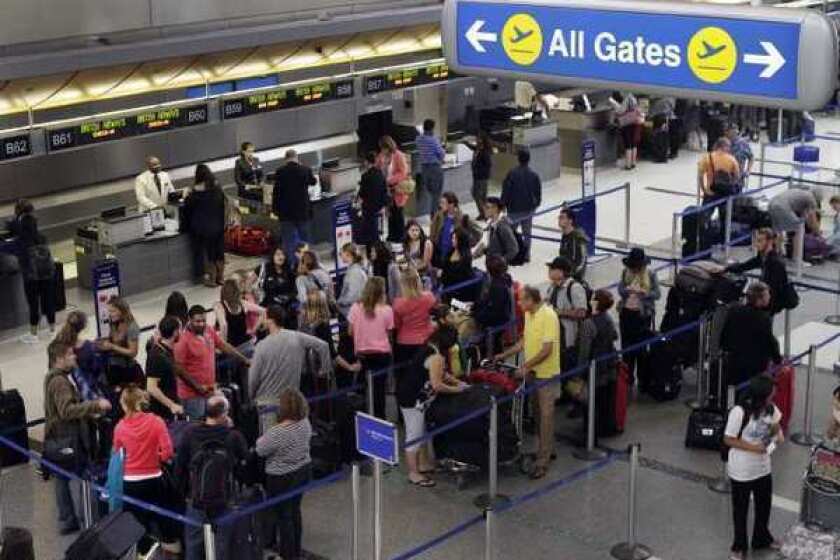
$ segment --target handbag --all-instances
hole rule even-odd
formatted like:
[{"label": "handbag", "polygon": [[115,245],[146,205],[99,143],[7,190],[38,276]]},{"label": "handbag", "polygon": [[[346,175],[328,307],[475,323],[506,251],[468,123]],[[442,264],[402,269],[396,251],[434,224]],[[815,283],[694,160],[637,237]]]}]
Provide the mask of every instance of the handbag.
[{"label": "handbag", "polygon": [[78,434],[74,433],[55,437],[47,437],[44,442],[43,455],[42,455],[45,460],[65,470],[72,472],[77,472],[82,464],[81,455],[82,452]]},{"label": "handbag", "polygon": [[410,195],[414,193],[416,189],[416,181],[410,176],[405,179],[396,185],[396,190],[405,194]]}]

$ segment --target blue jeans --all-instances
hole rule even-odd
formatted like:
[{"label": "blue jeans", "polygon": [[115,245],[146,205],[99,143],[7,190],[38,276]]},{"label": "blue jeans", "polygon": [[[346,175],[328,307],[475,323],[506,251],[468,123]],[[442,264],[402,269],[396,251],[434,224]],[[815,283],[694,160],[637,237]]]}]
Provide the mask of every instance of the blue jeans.
[{"label": "blue jeans", "polygon": [[282,238],[284,249],[288,258],[294,254],[296,246],[301,242],[308,242],[308,235],[306,227],[307,221],[280,221],[280,231]]},{"label": "blue jeans", "polygon": [[71,482],[60,475],[54,473],[53,477],[55,493],[59,516],[59,524],[62,528],[74,526],[81,526],[77,517],[70,486]]},{"label": "blue jeans", "polygon": [[206,413],[206,399],[203,397],[194,397],[185,399],[181,403],[189,420],[193,421],[198,420],[204,417]]},{"label": "blue jeans", "polygon": [[[190,525],[186,525],[184,538],[185,556],[185,560],[205,560],[205,552],[203,528]],[[214,536],[216,552],[216,560],[224,560],[232,556],[227,553],[230,546],[231,525],[224,525],[219,527],[214,527]],[[205,515],[203,511],[198,510],[188,505],[186,511],[186,516],[195,519],[204,519]]]},{"label": "blue jeans", "polygon": [[422,185],[429,198],[428,203],[428,212],[430,217],[434,215],[444,187],[444,174],[440,164],[422,164],[421,169]]},{"label": "blue jeans", "polygon": [[521,233],[526,249],[526,259],[530,260],[531,245],[532,225],[533,218],[531,216],[532,212],[526,212],[524,213],[510,213],[509,218],[514,224],[514,228],[518,229]]}]

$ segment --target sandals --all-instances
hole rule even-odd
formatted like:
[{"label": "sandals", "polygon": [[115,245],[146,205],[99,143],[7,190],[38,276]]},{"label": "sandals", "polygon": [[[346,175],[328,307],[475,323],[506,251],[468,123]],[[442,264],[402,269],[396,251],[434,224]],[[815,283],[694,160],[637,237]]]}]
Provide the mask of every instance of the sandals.
[{"label": "sandals", "polygon": [[546,476],[547,472],[547,467],[538,467],[534,468],[530,475],[529,474],[530,479],[535,480],[540,479]]},{"label": "sandals", "polygon": [[431,488],[436,486],[436,482],[429,478],[423,478],[423,479],[416,481],[408,479],[410,484],[420,487],[425,488]]}]

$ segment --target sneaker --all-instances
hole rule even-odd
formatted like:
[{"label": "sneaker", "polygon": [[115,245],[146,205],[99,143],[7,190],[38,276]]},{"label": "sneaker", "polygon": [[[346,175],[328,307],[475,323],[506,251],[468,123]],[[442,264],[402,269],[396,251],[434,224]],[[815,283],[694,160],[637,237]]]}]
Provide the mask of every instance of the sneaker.
[{"label": "sneaker", "polygon": [[743,552],[731,551],[728,557],[729,560],[745,560],[745,556]]},{"label": "sneaker", "polygon": [[39,340],[37,336],[30,333],[28,333],[21,336],[20,339],[21,342],[27,344],[36,344],[40,341]]}]

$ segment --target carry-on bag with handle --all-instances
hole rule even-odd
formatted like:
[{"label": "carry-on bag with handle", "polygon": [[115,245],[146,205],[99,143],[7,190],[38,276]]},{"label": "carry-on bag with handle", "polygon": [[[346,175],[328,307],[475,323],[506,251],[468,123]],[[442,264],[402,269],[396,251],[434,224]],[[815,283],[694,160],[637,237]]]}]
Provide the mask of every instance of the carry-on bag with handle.
[{"label": "carry-on bag with handle", "polygon": [[789,365],[784,365],[775,372],[774,381],[775,389],[773,399],[774,403],[782,414],[782,418],[780,422],[783,431],[787,434],[792,417],[793,412],[795,379],[795,369]]},{"label": "carry-on bag with handle", "polygon": [[818,527],[823,530],[840,531],[840,453],[832,449],[822,446],[817,446],[811,453],[808,470],[803,479],[800,506],[800,521],[809,525]]},{"label": "carry-on bag with handle", "polygon": [[67,550],[65,554],[65,560],[120,560],[138,543],[145,533],[145,529],[130,512],[120,510],[109,514],[93,526],[83,531]]},{"label": "carry-on bag with handle", "polygon": [[628,404],[629,381],[630,375],[629,367],[624,361],[619,361],[617,365],[617,376],[615,386],[615,428],[618,433],[623,433],[625,428]]},{"label": "carry-on bag with handle", "polygon": [[[25,405],[21,395],[15,388],[7,391],[0,390],[0,433],[24,449],[29,449],[28,436],[26,425],[26,416]],[[6,446],[0,446],[0,467],[7,467],[28,462],[29,458]]]}]

